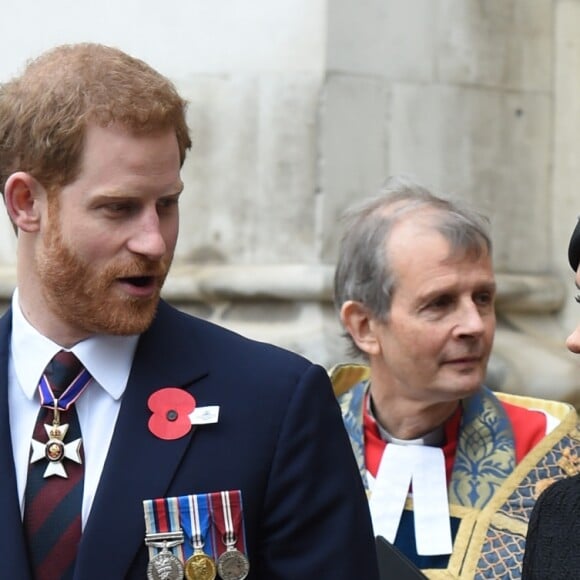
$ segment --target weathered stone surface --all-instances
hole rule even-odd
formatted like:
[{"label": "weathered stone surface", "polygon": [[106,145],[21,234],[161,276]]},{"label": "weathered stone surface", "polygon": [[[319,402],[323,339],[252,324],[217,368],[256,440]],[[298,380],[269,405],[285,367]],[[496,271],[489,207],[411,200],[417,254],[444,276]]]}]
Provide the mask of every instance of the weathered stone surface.
[{"label": "weathered stone surface", "polygon": [[436,55],[434,51],[437,36],[436,18],[439,0],[355,0],[334,0],[328,3],[328,12],[327,69],[332,73],[336,72],[380,78],[429,82],[433,80],[435,71]]},{"label": "weathered stone surface", "polygon": [[336,261],[340,217],[346,208],[356,200],[375,193],[388,174],[390,92],[388,83],[379,79],[332,74],[326,80],[320,110],[320,162],[318,168],[318,185],[322,201],[322,210],[318,217],[322,240],[322,261],[332,263]]},{"label": "weathered stone surface", "polygon": [[398,84],[393,87],[392,128],[389,143],[389,169],[395,173],[407,173],[440,193],[467,200],[492,220],[496,267],[499,271],[544,272],[550,260],[549,229],[546,224],[549,208],[550,163],[549,159],[550,99],[543,95],[521,93],[516,94],[462,87],[406,85]]},{"label": "weathered stone surface", "polygon": [[438,0],[439,9],[436,17],[437,39],[437,77],[440,82],[549,93],[552,87],[553,16],[554,4],[551,0],[508,0],[492,1],[470,0]]},{"label": "weathered stone surface", "polygon": [[184,166],[183,177],[186,187],[182,200],[181,236],[178,249],[178,258],[195,263],[216,262],[258,263],[301,262],[315,261],[316,232],[315,191],[317,156],[316,145],[317,117],[321,79],[313,76],[264,75],[260,77],[197,77],[181,88],[190,102],[189,117],[195,148]]}]

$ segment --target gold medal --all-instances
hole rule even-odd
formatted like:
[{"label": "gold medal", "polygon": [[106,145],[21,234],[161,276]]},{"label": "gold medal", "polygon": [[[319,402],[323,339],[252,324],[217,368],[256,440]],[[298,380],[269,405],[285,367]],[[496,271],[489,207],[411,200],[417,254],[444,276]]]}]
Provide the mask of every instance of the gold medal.
[{"label": "gold medal", "polygon": [[215,580],[217,572],[216,570],[216,566],[212,558],[200,549],[197,549],[192,556],[188,558],[185,564],[185,576],[187,580]]},{"label": "gold medal", "polygon": [[180,499],[180,511],[183,528],[193,547],[193,554],[185,562],[185,574],[186,580],[215,580],[217,573],[216,565],[212,556],[211,542],[209,546],[209,554],[204,551],[205,541],[209,534],[209,527],[210,521],[209,506],[206,495],[193,495]]}]

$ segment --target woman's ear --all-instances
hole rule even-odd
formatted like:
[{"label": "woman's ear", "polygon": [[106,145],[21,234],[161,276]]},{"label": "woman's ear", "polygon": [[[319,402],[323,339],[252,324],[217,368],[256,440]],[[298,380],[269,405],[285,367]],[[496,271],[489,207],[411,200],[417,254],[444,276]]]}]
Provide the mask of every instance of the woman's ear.
[{"label": "woman's ear", "polygon": [[358,348],[369,356],[378,354],[380,351],[380,344],[376,336],[374,320],[366,307],[359,302],[351,300],[344,302],[340,310],[340,317],[343,325],[354,341]]},{"label": "woman's ear", "polygon": [[40,201],[46,198],[46,192],[42,185],[33,177],[28,173],[20,171],[12,174],[7,180],[4,191],[5,202],[8,214],[15,227],[19,230],[27,232],[36,232],[40,228],[40,216],[41,218]]}]

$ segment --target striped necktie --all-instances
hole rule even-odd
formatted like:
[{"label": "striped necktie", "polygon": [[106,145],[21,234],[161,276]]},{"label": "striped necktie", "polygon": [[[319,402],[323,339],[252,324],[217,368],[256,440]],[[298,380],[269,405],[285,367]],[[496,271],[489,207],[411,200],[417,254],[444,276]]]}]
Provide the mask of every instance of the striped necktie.
[{"label": "striped necktie", "polygon": [[74,403],[91,380],[91,376],[72,352],[61,351],[48,363],[39,385],[41,405],[33,435],[32,449],[25,494],[24,526],[28,542],[30,562],[35,580],[61,580],[72,578],[78,545],[81,535],[81,515],[84,475],[83,456],[80,427]]}]

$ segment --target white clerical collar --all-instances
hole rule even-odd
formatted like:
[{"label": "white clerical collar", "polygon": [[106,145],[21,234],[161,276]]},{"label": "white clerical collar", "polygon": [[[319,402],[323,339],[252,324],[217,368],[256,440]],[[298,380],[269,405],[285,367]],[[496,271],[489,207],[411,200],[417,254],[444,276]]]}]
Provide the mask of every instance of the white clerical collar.
[{"label": "white clerical collar", "polygon": [[411,440],[402,440],[392,437],[374,418],[369,395],[367,411],[375,421],[382,437],[387,443],[375,478],[367,471],[367,478],[371,493],[369,504],[375,536],[380,535],[394,543],[409,491],[412,486],[414,524],[417,553],[424,556],[452,554],[452,545],[445,459],[443,451],[440,446],[444,441],[444,428],[441,426],[420,438]]},{"label": "white clerical collar", "polygon": [[[128,336],[96,335],[78,343],[71,349],[99,384],[117,401],[122,395],[126,386],[139,336],[135,335]],[[38,332],[25,318],[20,308],[17,289],[12,297],[12,324],[11,351],[14,363],[14,368],[18,381],[27,397],[32,400],[36,392],[38,384],[46,365],[62,347]]]}]

